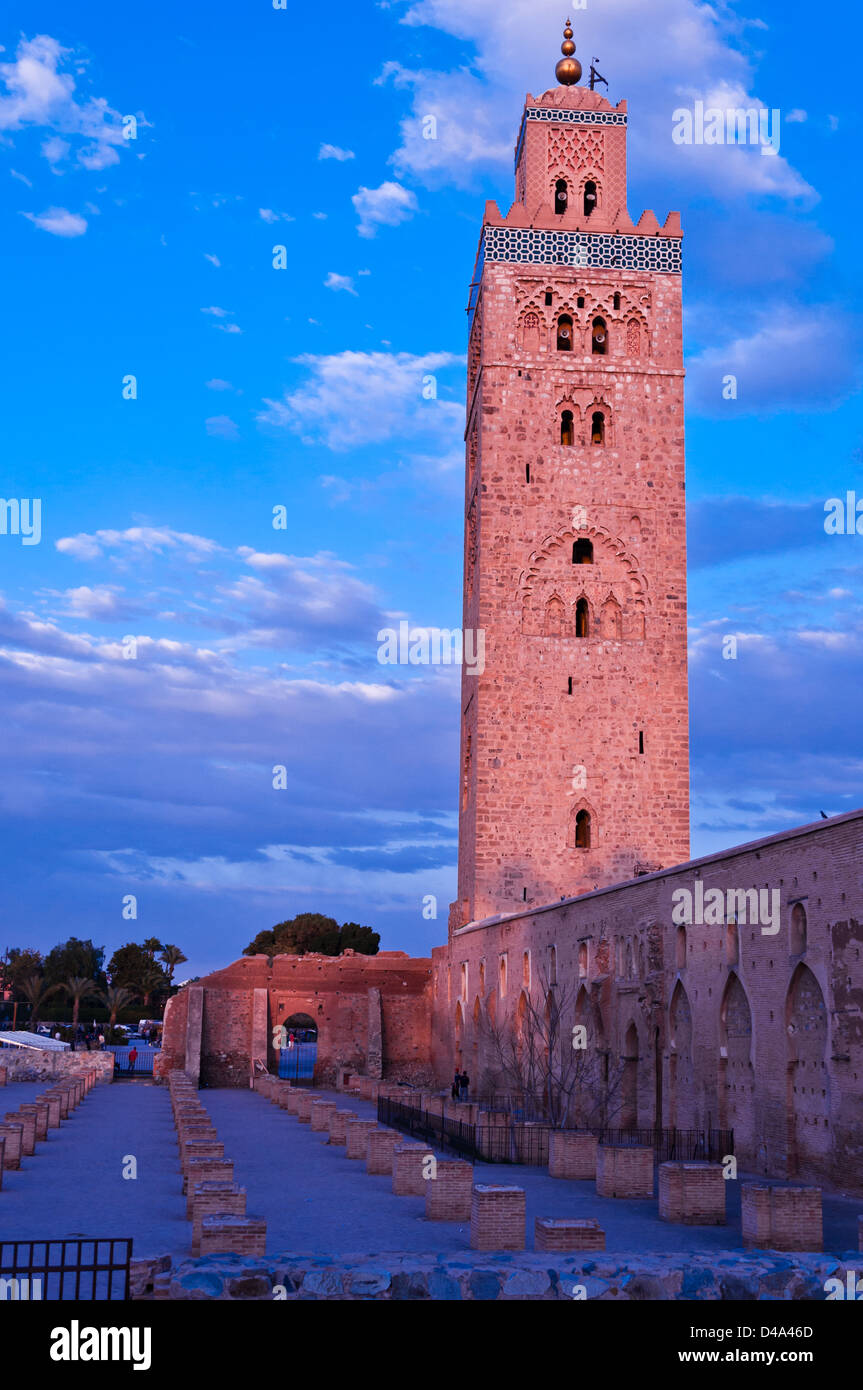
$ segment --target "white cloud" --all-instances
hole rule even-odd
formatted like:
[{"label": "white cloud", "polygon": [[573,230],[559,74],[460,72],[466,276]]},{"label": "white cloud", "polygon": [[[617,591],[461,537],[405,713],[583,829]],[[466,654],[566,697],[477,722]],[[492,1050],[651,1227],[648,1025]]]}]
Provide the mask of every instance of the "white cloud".
[{"label": "white cloud", "polygon": [[463,405],[440,399],[422,399],[424,379],[464,360],[457,355],[445,352],[424,354],[348,351],[330,356],[305,355],[295,360],[310,370],[309,382],[284,396],[281,401],[265,400],[266,410],[258,415],[259,422],[287,428],[308,438],[320,438],[335,452],[391,438],[408,438],[415,444],[422,440],[430,450],[440,440],[457,439],[463,428]]},{"label": "white cloud", "polygon": [[[41,127],[59,136],[81,137],[85,142],[77,152],[78,162],[87,169],[98,170],[118,161],[117,149],[123,144],[122,116],[110,107],[104,98],[84,97],[77,93],[74,77],[62,67],[70,65],[72,50],[62,47],[56,39],[43,34],[30,39],[22,38],[19,43],[14,61],[0,66],[0,131],[15,132],[30,127]],[[54,140],[47,140],[43,146],[43,154],[54,164],[59,148]],[[76,75],[82,70],[78,65]]]},{"label": "white cloud", "polygon": [[23,183],[28,187],[32,188],[32,181],[23,174],[14,169],[10,168],[10,175]]},{"label": "white cloud", "polygon": [[221,319],[231,314],[232,312],[218,306],[210,306],[201,308],[201,312]]},{"label": "white cloud", "polygon": [[345,291],[355,296],[357,292],[354,287],[352,278],[349,276],[341,275],[335,272],[329,272],[324,283],[326,288],[336,291]]},{"label": "white cloud", "polygon": [[331,144],[325,143],[321,145],[318,156],[318,160],[332,159],[342,162],[356,158],[354,152]]},{"label": "white cloud", "polygon": [[218,268],[222,265],[217,255],[208,253],[203,253],[205,259],[209,261],[214,267]]},{"label": "white cloud", "polygon": [[66,602],[66,611],[73,616],[91,619],[109,619],[126,615],[129,609],[119,596],[117,590],[110,586],[101,585],[94,587],[84,586],[66,590],[63,596]]},{"label": "white cloud", "polygon": [[58,551],[81,560],[90,560],[98,558],[108,551],[144,552],[158,554],[168,551],[183,550],[196,558],[221,552],[221,548],[217,543],[207,538],[190,533],[177,532],[170,528],[132,527],[123,531],[111,530],[100,530],[92,534],[80,533],[73,537],[62,538],[55,543]]},{"label": "white cloud", "polygon": [[65,160],[69,153],[71,147],[69,143],[58,136],[52,136],[42,143],[41,152],[50,164],[54,165]]},{"label": "white cloud", "polygon": [[75,237],[85,234],[88,225],[86,219],[63,208],[52,207],[40,214],[23,213],[23,215],[41,229],[51,234],[63,237]]},{"label": "white cloud", "polygon": [[[757,150],[675,146],[671,140],[672,111],[685,102],[722,96],[721,105],[773,106],[752,92],[752,72],[739,40],[746,26],[729,6],[704,5],[698,0],[607,0],[589,16],[589,39],[575,15],[578,56],[587,70],[591,54],[614,55],[604,72],[611,82],[610,100],[626,97],[637,116],[629,127],[630,150],[641,173],[675,170],[681,181],[697,188],[709,187],[724,196],[750,191],[794,198],[811,195],[811,190],[781,155],[764,159]],[[555,0],[512,0],[504,6],[492,0],[416,0],[402,21],[410,26],[430,26],[473,48],[467,64],[445,71],[387,63],[379,79],[411,92],[411,110],[401,123],[401,142],[392,159],[397,175],[411,175],[430,187],[450,183],[468,187],[490,165],[512,174],[512,156],[518,117],[526,90],[538,95],[554,85],[556,50],[548,36],[560,33],[561,15]],[[435,117],[434,138],[429,138],[428,117]]]},{"label": "white cloud", "polygon": [[228,416],[222,415],[207,418],[205,424],[208,435],[231,440],[239,439],[239,431],[235,422]]},{"label": "white cloud", "polygon": [[375,236],[377,227],[381,225],[395,226],[412,217],[418,207],[416,196],[402,185],[393,181],[385,181],[376,190],[361,186],[351,200],[360,219],[358,230],[360,235],[367,238]]},{"label": "white cloud", "polygon": [[795,108],[787,114],[785,118],[787,123],[804,123],[808,118],[807,112],[799,108]]},{"label": "white cloud", "polygon": [[232,334],[241,334],[242,332],[241,328],[235,324],[217,324],[216,327],[221,331]]},{"label": "white cloud", "polygon": [[296,219],[288,214],[277,212],[271,209],[259,208],[259,217],[266,222],[271,224],[279,221],[292,222]]},{"label": "white cloud", "polygon": [[205,383],[206,387],[211,390],[220,391],[232,390],[233,388],[231,383],[225,380],[217,378],[213,378]]},{"label": "white cloud", "polygon": [[[830,408],[853,390],[856,384],[856,353],[850,350],[856,331],[834,307],[821,305],[799,307],[785,304],[744,315],[748,331],[722,345],[708,347],[687,362],[687,395],[697,408],[711,415],[747,414],[767,409],[797,411]],[[737,400],[723,401],[722,386],[725,375],[737,377]],[[834,351],[838,340],[846,345],[841,356]]]}]

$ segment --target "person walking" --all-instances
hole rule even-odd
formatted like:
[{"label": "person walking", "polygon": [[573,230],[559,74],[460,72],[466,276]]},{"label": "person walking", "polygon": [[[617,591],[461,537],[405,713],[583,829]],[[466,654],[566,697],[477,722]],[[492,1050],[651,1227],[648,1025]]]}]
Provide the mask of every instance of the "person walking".
[{"label": "person walking", "polygon": [[135,1064],[137,1060],[138,1054],[136,1047],[133,1045],[129,1052],[128,1057],[129,1070],[130,1074],[134,1072]]},{"label": "person walking", "polygon": [[452,1083],[451,1092],[452,1099],[455,1101],[459,1101],[460,1083],[460,1074],[457,1069],[454,1074],[454,1078]]},{"label": "person walking", "polygon": [[469,1092],[469,1077],[466,1071],[463,1071],[459,1079],[460,1083],[460,1099],[467,1101]]}]

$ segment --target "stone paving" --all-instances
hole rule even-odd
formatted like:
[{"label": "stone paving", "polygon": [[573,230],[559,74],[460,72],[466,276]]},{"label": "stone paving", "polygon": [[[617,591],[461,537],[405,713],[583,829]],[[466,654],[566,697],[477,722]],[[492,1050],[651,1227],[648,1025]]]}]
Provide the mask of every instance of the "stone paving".
[{"label": "stone paving", "polygon": [[[133,1236],[136,1257],[169,1253],[180,1258],[189,1255],[190,1227],[186,1220],[176,1140],[167,1089],[138,1081],[95,1087],[86,1100],[17,1172],[6,1172],[0,1199],[0,1230],[4,1239],[70,1236]],[[394,1197],[389,1177],[367,1175],[364,1161],[347,1160],[343,1150],[250,1090],[201,1090],[200,1095],[235,1166],[235,1179],[248,1189],[248,1213],[267,1219],[267,1251],[326,1256],[355,1252],[457,1255],[468,1251],[468,1224],[426,1222],[423,1197]],[[683,1227],[659,1221],[655,1201],[597,1199],[593,1183],[551,1179],[544,1169],[478,1164],[477,1175],[481,1181],[513,1183],[526,1188],[529,1248],[535,1216],[596,1217],[606,1232],[608,1252],[742,1254],[739,1226],[739,1183],[728,1183],[728,1225],[724,1227]],[[836,1253],[856,1250],[856,1220],[863,1201],[824,1195],[825,1249]],[[32,1099],[44,1087],[20,1082],[0,1089],[4,1112]],[[344,1094],[316,1092],[363,1116],[374,1117],[374,1105]],[[137,1179],[122,1178],[123,1164],[129,1154],[137,1160]]]}]

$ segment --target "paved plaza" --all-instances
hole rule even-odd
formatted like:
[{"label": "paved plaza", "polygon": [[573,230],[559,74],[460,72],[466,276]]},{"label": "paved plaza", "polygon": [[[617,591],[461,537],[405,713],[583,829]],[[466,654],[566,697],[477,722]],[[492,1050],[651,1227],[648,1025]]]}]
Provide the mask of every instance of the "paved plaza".
[{"label": "paved plaza", "polygon": [[[135,1257],[161,1255],[188,1256],[190,1235],[182,1192],[178,1148],[167,1088],[138,1081],[96,1086],[81,1106],[15,1171],[4,1172],[0,1204],[2,1239],[74,1236],[133,1237]],[[467,1223],[426,1222],[424,1197],[394,1197],[389,1176],[368,1176],[364,1162],[346,1159],[344,1147],[328,1145],[324,1136],[248,1089],[202,1090],[199,1094],[235,1167],[235,1180],[247,1189],[247,1212],[267,1221],[267,1251],[322,1255],[467,1252],[469,1244]],[[535,1217],[595,1217],[606,1232],[608,1251],[648,1254],[741,1252],[739,1182],[728,1182],[728,1224],[724,1227],[688,1227],[659,1221],[656,1201],[598,1199],[592,1182],[553,1179],[541,1168],[478,1164],[475,1173],[478,1181],[513,1183],[525,1188],[529,1234]],[[859,1201],[824,1194],[824,1249],[836,1253],[856,1250]],[[5,1112],[33,1099],[43,1088],[39,1083],[11,1083],[0,1091]],[[375,1117],[375,1105],[341,1093],[315,1092],[364,1117]],[[131,1157],[137,1164],[137,1178],[122,1177]]]}]

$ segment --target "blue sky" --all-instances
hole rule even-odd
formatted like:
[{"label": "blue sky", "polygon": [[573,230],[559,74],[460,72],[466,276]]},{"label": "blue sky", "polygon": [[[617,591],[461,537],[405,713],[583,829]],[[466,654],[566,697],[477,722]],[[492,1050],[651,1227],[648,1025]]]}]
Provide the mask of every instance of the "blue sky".
[{"label": "blue sky", "polygon": [[[150,6],[136,13],[84,0],[73,8],[36,0],[0,31],[0,212],[4,243],[2,496],[43,499],[41,543],[0,535],[0,705],[4,712],[2,925],[1,943],[47,946],[73,931],[109,947],[151,933],[184,946],[195,974],[232,960],[256,931],[300,910],[321,910],[380,929],[385,947],[421,953],[443,938],[455,884],[458,682],[455,670],[378,666],[375,633],[396,618],[447,628],[460,624],[464,313],[484,199],[512,202],[512,151],[524,96],[550,87],[564,12],[546,0],[419,0],[323,12],[295,5]],[[684,229],[694,853],[706,852],[860,804],[861,537],[824,535],[824,499],[863,487],[858,385],[860,371],[857,26],[850,6],[832,17],[829,55],[812,48],[812,10],[797,3],[704,7],[685,0],[593,0],[572,15],[581,59],[597,54],[613,100],[629,99],[629,213],[681,211]],[[754,104],[780,111],[780,152],[674,144],[671,112],[698,99],[721,107]],[[738,635],[737,661],[721,659],[724,635]],[[122,920],[124,895],[138,897],[138,921]],[[737,400],[721,399],[725,374],[738,377]],[[421,917],[426,894],[438,897],[438,920]],[[421,138],[425,115],[436,115],[437,140]],[[287,767],[287,789],[272,788],[272,767]],[[273,247],[285,246],[286,270],[273,269]],[[426,375],[437,379],[436,399],[421,394]]]}]

